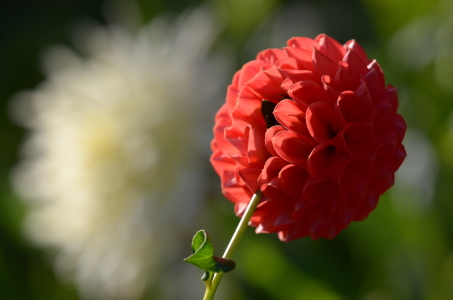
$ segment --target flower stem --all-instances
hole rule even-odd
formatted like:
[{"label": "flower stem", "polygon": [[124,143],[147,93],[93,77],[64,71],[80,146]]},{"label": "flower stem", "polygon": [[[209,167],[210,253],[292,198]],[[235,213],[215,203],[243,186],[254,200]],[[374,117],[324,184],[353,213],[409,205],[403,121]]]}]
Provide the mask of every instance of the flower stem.
[{"label": "flower stem", "polygon": [[[226,250],[222,258],[231,258],[241,239],[256,208],[262,197],[262,194],[259,190],[251,199],[243,216],[240,221]],[[223,276],[223,273],[215,273],[213,279],[210,278],[206,283],[206,291],[203,300],[211,300],[213,299],[218,286]]]}]

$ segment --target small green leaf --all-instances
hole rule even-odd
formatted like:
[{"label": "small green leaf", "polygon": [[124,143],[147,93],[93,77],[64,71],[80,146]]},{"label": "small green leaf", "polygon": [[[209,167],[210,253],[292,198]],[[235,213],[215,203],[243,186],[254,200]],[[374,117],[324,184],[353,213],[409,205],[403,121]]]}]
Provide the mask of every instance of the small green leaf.
[{"label": "small green leaf", "polygon": [[204,230],[201,230],[197,232],[193,238],[192,243],[192,250],[194,254],[205,242],[207,235]]},{"label": "small green leaf", "polygon": [[200,230],[194,235],[192,242],[192,249],[194,253],[190,256],[183,260],[188,262],[208,272],[220,273],[224,273],[232,271],[235,267],[235,263],[233,260],[226,258],[222,258],[214,256],[214,248],[212,242],[211,242],[207,233],[205,230]]},{"label": "small green leaf", "polygon": [[211,273],[207,271],[206,270],[201,279],[203,281],[207,281],[209,278]]}]

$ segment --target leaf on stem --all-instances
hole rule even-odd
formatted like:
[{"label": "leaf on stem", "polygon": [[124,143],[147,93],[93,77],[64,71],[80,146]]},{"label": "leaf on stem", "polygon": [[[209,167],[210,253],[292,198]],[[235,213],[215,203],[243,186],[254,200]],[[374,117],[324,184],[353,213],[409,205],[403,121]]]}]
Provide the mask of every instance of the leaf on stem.
[{"label": "leaf on stem", "polygon": [[212,243],[206,231],[204,230],[200,230],[194,235],[192,242],[192,249],[194,253],[190,256],[184,259],[184,261],[191,263],[199,268],[209,272],[220,273],[226,273],[232,271],[235,267],[235,262],[231,259],[214,256],[214,248]]}]

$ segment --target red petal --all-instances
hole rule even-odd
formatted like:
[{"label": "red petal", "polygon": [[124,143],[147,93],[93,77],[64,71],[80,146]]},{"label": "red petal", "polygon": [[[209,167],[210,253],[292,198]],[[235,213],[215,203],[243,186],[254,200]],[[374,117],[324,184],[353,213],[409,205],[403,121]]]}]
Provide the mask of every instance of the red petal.
[{"label": "red petal", "polygon": [[252,87],[261,97],[261,99],[272,100],[278,102],[281,98],[280,94],[284,93],[284,90],[280,86],[280,84],[276,85],[269,79],[268,75],[261,71],[255,76],[255,77],[248,82],[248,85]]},{"label": "red petal", "polygon": [[[329,213],[335,210],[336,206],[338,205],[341,198],[339,192],[338,184],[334,182],[328,181],[323,182],[316,182],[312,184],[307,185],[304,190],[304,197],[307,201],[315,203],[318,202],[322,202],[324,205],[329,207]],[[317,210],[320,211],[320,209]]]},{"label": "red petal", "polygon": [[292,218],[291,215],[294,209],[294,203],[290,202],[288,203],[282,203],[278,212],[278,216],[275,220],[273,224],[275,226],[279,226],[292,224],[297,222],[297,220]]},{"label": "red petal", "polygon": [[340,109],[342,114],[347,121],[360,121],[370,117],[373,111],[374,107],[372,102],[369,97],[364,97],[359,99],[355,93],[351,91],[345,91],[340,95],[338,99],[337,104]]},{"label": "red petal", "polygon": [[251,118],[258,119],[263,119],[261,111],[262,97],[255,92],[251,86],[245,85],[239,93],[237,101],[233,113],[238,113]]},{"label": "red petal", "polygon": [[249,203],[250,199],[253,194],[245,185],[240,185],[237,180],[236,176],[236,172],[232,171],[224,171],[221,177],[222,187],[222,191],[227,198],[233,202],[242,202]]},{"label": "red petal", "polygon": [[290,90],[287,91],[290,96],[304,112],[308,106],[315,102],[320,101],[324,101],[325,99],[322,90],[319,85],[312,81],[300,81],[293,85]]},{"label": "red petal", "polygon": [[284,79],[278,70],[275,66],[263,66],[261,69],[262,73],[263,71],[269,79],[273,84],[280,87]]},{"label": "red petal", "polygon": [[[271,201],[282,202],[290,202],[291,200],[289,195],[287,194],[282,190],[270,184],[264,184],[261,189],[261,190],[265,196],[266,195]],[[281,203],[279,203],[280,207]],[[275,213],[275,212],[276,211],[272,212]]]},{"label": "red petal", "polygon": [[280,59],[275,63],[275,67],[278,69],[284,69],[297,70],[298,68],[297,60],[291,57],[285,57]]},{"label": "red petal", "polygon": [[324,34],[319,34],[315,39],[315,40],[319,45],[321,47],[317,48],[328,57],[332,59],[332,60],[336,62],[341,60],[346,52],[343,46],[335,40],[328,36]]},{"label": "red petal", "polygon": [[277,121],[287,129],[293,132],[309,137],[310,134],[307,128],[305,117],[305,113],[291,100],[283,100],[278,103],[274,110],[274,115]]},{"label": "red petal", "polygon": [[300,70],[297,63],[296,59],[290,57],[286,57],[279,60],[275,65],[275,66],[283,78],[287,78],[291,76],[305,72],[305,70]]},{"label": "red petal", "polygon": [[230,127],[225,129],[224,137],[227,140],[243,154],[243,155],[247,155],[248,142],[249,128],[251,127],[246,127],[244,131],[239,130],[237,126],[233,125]]},{"label": "red petal", "polygon": [[377,144],[374,138],[372,127],[370,123],[362,122],[350,122],[345,126],[343,131],[341,134],[345,144],[346,144],[347,148],[352,154],[356,156],[367,157],[373,159],[376,153],[377,148]]},{"label": "red petal", "polygon": [[373,127],[375,131],[389,131],[393,129],[394,123],[394,119],[395,115],[393,112],[392,106],[388,100],[387,99],[382,101],[377,104],[375,104],[375,110],[373,118]]},{"label": "red petal", "polygon": [[215,149],[217,150],[213,150],[213,152],[210,158],[210,161],[214,168],[214,169],[219,176],[221,176],[224,171],[227,170],[231,170],[235,168],[236,164],[236,162],[227,154],[223,151],[219,149]]},{"label": "red petal", "polygon": [[215,118],[216,122],[214,128],[214,139],[216,142],[218,147],[227,152],[233,154],[239,152],[236,147],[231,144],[230,142],[225,139],[225,129],[231,127],[232,121],[228,114],[226,109],[226,105],[224,105],[217,114]]},{"label": "red petal", "polygon": [[371,70],[372,69],[374,69],[376,71],[376,75],[379,89],[381,92],[385,90],[385,80],[382,68],[380,66],[377,62],[376,60],[372,60],[368,65],[367,68]]},{"label": "red petal", "polygon": [[327,231],[331,225],[333,221],[334,220],[330,220],[331,214],[328,210],[323,210],[319,209],[316,213],[311,214],[309,219],[310,223],[310,234],[309,232],[310,237],[314,240],[321,238],[321,237],[330,239],[333,235],[333,233],[328,235]]},{"label": "red petal", "polygon": [[360,209],[354,217],[353,220],[356,221],[360,221],[366,219],[371,211],[374,210],[378,202],[380,194],[375,191],[376,190],[370,190],[368,194],[365,198],[361,205]]},{"label": "red petal", "polygon": [[334,61],[319,51],[315,49],[314,48],[312,60],[313,58],[314,67],[319,77],[323,75],[328,75],[334,78],[338,68],[338,63]]},{"label": "red petal", "polygon": [[349,47],[343,59],[344,62],[346,62],[348,67],[347,70],[350,74],[356,77],[360,78],[360,75],[368,72],[367,65],[367,61],[365,61],[354,51],[350,48]]},{"label": "red petal", "polygon": [[346,91],[344,90],[349,90],[353,91],[354,90],[359,86],[360,82],[360,80],[347,72],[348,67],[347,63],[343,62],[339,62],[339,67],[335,75],[335,87],[339,90]]},{"label": "red petal", "polygon": [[[227,108],[228,106],[228,111],[231,111],[234,107],[235,106],[239,91],[238,90],[237,86],[233,84],[232,84],[227,87],[226,103]],[[235,79],[237,77],[239,77],[235,75]],[[239,72],[235,73],[238,74]]]},{"label": "red petal", "polygon": [[327,180],[332,180],[338,182],[341,177],[343,173],[345,168],[351,159],[349,155],[336,149],[335,146],[328,142],[319,145],[313,150],[308,159],[307,166],[310,175],[316,180],[322,181]]},{"label": "red petal", "polygon": [[378,131],[374,130],[373,134],[376,141],[379,145],[393,148],[396,146],[397,142],[397,132],[396,130],[386,131]]},{"label": "red petal", "polygon": [[300,73],[293,75],[285,79],[281,85],[282,88],[286,91],[287,91],[296,83],[302,81],[315,81],[314,74],[310,71],[301,71]]},{"label": "red petal", "polygon": [[394,185],[394,173],[392,173],[390,177],[375,177],[371,183],[370,186],[370,188],[376,191],[377,193],[382,194]]},{"label": "red petal", "polygon": [[260,71],[261,66],[265,64],[264,63],[263,61],[254,60],[247,63],[243,66],[239,75],[238,82],[238,90],[239,90]]},{"label": "red petal", "polygon": [[363,198],[357,198],[352,196],[348,196],[337,208],[336,213],[338,222],[339,222],[346,228],[361,209]]},{"label": "red petal", "polygon": [[398,144],[395,149],[394,158],[394,166],[393,171],[396,172],[399,168],[403,162],[407,155],[407,154],[403,145],[402,144]]},{"label": "red petal", "polygon": [[272,49],[267,49],[262,51],[258,53],[257,58],[257,60],[260,60],[268,64],[274,65],[277,60],[286,56],[284,51],[282,49],[274,48],[270,48]]},{"label": "red petal", "polygon": [[383,96],[382,94],[384,90],[384,87],[379,81],[377,73],[375,69],[371,69],[369,72],[364,75],[362,75],[362,77],[366,82],[368,90],[372,99],[375,104],[381,101]]},{"label": "red petal", "polygon": [[274,156],[278,156],[279,155],[275,152],[274,147],[272,143],[272,139],[278,132],[282,131],[286,131],[286,129],[281,126],[273,126],[268,129],[267,130],[265,136],[265,144],[267,149],[270,154]]},{"label": "red petal", "polygon": [[324,102],[319,101],[315,102],[309,106],[306,112],[306,120],[308,130],[311,136],[317,141],[321,143],[330,139],[334,137],[336,133],[333,127],[333,123],[334,117],[333,110],[328,104]]},{"label": "red petal", "polygon": [[[306,70],[292,69],[277,69],[281,76],[281,77],[285,79],[296,75],[303,74],[307,71]],[[313,79],[316,81],[316,78]]]},{"label": "red petal", "polygon": [[293,37],[287,41],[287,45],[290,47],[294,47],[303,49],[310,50],[313,48],[311,47],[317,46],[317,43],[312,39],[305,37]]},{"label": "red petal", "polygon": [[[377,151],[373,169],[373,173],[377,176],[383,178],[387,178],[387,179],[392,177],[394,172],[394,159],[395,147],[386,145],[381,145]],[[385,190],[381,192],[383,193],[385,191]]]},{"label": "red petal", "polygon": [[359,87],[354,91],[359,98],[366,97],[371,99],[371,97],[369,93],[367,85],[365,80],[361,79]]},{"label": "red petal", "polygon": [[320,201],[315,201],[317,202],[310,201],[305,199],[303,195],[297,199],[295,207],[295,211],[293,213],[293,218],[299,219],[300,220],[305,218],[308,217],[309,212],[310,208],[324,204]]},{"label": "red petal", "polygon": [[394,87],[390,85],[388,85],[388,86],[384,93],[388,98],[392,106],[394,114],[396,112],[398,108],[398,95],[397,88]]},{"label": "red petal", "polygon": [[248,156],[250,165],[255,166],[262,166],[269,157],[270,156],[266,149],[264,136],[258,131],[251,128],[249,133],[248,148]]},{"label": "red petal", "polygon": [[293,165],[288,165],[281,169],[278,177],[279,181],[278,185],[280,189],[284,190],[285,192],[293,197],[297,197],[300,196],[304,188],[306,180],[308,175],[307,171],[303,168],[299,166]]},{"label": "red petal", "polygon": [[261,220],[261,227],[259,231],[260,233],[265,232],[274,232],[279,231],[285,228],[287,224],[292,224],[298,221],[291,218],[291,212],[294,206],[292,202],[288,200],[288,196],[283,193],[274,187],[268,187],[263,193],[273,194],[273,198],[257,210],[257,213],[261,211],[265,214]]},{"label": "red petal", "polygon": [[363,49],[355,40],[351,40],[347,42],[344,45],[345,48],[349,48],[353,50],[364,62],[368,62],[368,58],[365,51]]},{"label": "red petal", "polygon": [[323,85],[323,93],[327,103],[334,105],[336,102],[341,92],[332,86],[332,84],[333,84],[329,75],[325,75],[321,77],[321,81]]},{"label": "red petal", "polygon": [[259,174],[258,182],[259,186],[263,185],[268,183],[275,178],[277,178],[280,171],[285,165],[286,164],[283,160],[278,157],[270,157],[266,162],[260,175]]},{"label": "red petal", "polygon": [[245,212],[248,205],[248,203],[240,202],[236,202],[234,207],[236,215],[240,217],[242,217],[244,213]]},{"label": "red petal", "polygon": [[278,155],[285,160],[291,163],[304,165],[307,160],[308,156],[313,149],[312,141],[305,137],[288,131],[282,131],[276,134],[272,140],[274,148]]},{"label": "red petal", "polygon": [[258,168],[253,169],[247,168],[243,168],[245,169],[239,169],[238,172],[239,174],[246,184],[250,191],[257,191],[258,189],[258,178],[261,174],[262,170]]},{"label": "red petal", "polygon": [[286,54],[287,52],[287,56],[292,58],[296,60],[297,64],[297,69],[302,70],[306,70],[313,71],[312,54],[313,51],[312,48],[308,49],[309,50],[291,47],[286,47],[285,49],[284,47]]},{"label": "red petal", "polygon": [[248,157],[245,156],[241,154],[237,154],[231,155],[230,153],[231,159],[232,157],[235,161],[238,167],[240,166],[244,167],[248,167],[249,165],[248,161]]},{"label": "red petal", "polygon": [[359,199],[363,199],[366,195],[368,190],[369,185],[372,179],[371,169],[373,164],[373,159],[354,159],[349,163],[344,172],[340,182],[340,186],[343,192],[344,193],[353,195]]},{"label": "red petal", "polygon": [[308,220],[304,220],[290,225],[288,225],[288,229],[284,231],[280,231],[278,235],[280,240],[284,242],[289,242],[295,239],[310,235],[309,234],[309,224]]},{"label": "red petal", "polygon": [[399,145],[402,141],[404,137],[407,127],[407,126],[402,116],[398,114],[395,115],[394,124],[395,129],[396,127],[397,133],[397,142]]}]

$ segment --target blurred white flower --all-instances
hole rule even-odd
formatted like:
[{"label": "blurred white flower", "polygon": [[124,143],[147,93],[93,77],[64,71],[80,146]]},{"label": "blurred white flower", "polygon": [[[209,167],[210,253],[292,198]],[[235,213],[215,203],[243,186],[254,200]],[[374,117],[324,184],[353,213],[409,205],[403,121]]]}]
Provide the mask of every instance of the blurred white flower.
[{"label": "blurred white flower", "polygon": [[55,262],[58,272],[73,275],[83,297],[95,299],[135,299],[140,297],[146,285],[159,271],[158,264],[165,262],[177,246],[180,233],[193,218],[198,202],[203,196],[203,169],[206,164],[200,162],[200,148],[208,149],[211,127],[215,93],[223,83],[218,76],[224,73],[222,60],[205,57],[216,34],[215,25],[206,10],[199,9],[184,15],[172,23],[166,18],[158,18],[135,34],[119,26],[93,27],[79,41],[86,55],[81,55],[61,45],[49,51],[44,63],[48,79],[34,91],[23,93],[14,101],[14,115],[31,131],[24,147],[24,160],[16,169],[13,177],[16,190],[27,202],[30,208],[26,221],[26,233],[37,244],[57,251]]}]

